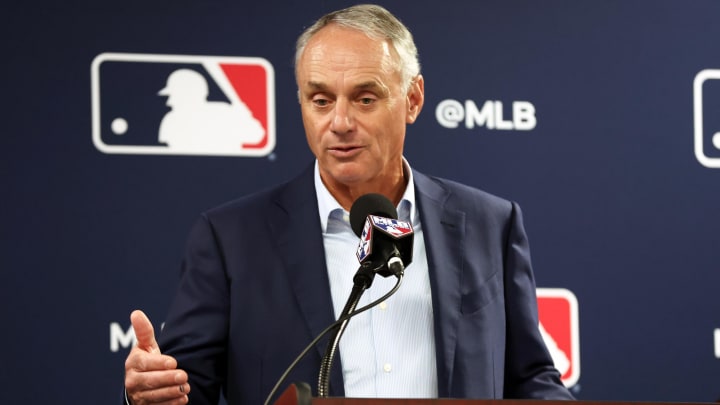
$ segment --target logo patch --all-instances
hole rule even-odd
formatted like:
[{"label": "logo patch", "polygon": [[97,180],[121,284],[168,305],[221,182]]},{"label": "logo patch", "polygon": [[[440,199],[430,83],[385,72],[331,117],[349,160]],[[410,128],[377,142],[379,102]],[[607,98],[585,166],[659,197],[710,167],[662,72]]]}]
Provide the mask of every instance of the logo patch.
[{"label": "logo patch", "polygon": [[413,232],[412,226],[409,222],[372,215],[370,215],[369,218],[372,222],[374,226],[382,231],[395,238],[400,238],[406,235],[414,233]]},{"label": "logo patch", "polygon": [[370,220],[367,218],[361,235],[360,240],[356,254],[359,262],[362,263],[371,253],[371,245],[373,228],[372,228]]},{"label": "logo patch", "polygon": [[274,72],[271,64],[263,58],[208,56],[104,53],[93,59],[91,70],[92,104],[92,140],[97,149],[105,153],[122,154],[249,156],[266,156],[274,149],[276,140],[275,128]]}]

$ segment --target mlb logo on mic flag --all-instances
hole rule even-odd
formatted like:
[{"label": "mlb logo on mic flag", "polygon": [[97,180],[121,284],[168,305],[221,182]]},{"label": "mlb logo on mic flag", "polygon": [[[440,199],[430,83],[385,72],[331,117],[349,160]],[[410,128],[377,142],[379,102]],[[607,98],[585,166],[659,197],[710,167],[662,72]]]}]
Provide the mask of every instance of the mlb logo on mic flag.
[{"label": "mlb logo on mic flag", "polygon": [[404,221],[372,215],[368,215],[364,225],[363,230],[360,236],[360,242],[356,254],[359,262],[362,263],[372,252],[372,246],[371,241],[373,237],[373,233],[376,230],[383,232],[395,239],[399,239],[409,235],[414,234],[411,223]]},{"label": "mlb logo on mic flag", "polygon": [[372,229],[369,217],[365,222],[356,254],[358,261],[361,263],[370,255],[371,251],[371,243],[373,229]]},{"label": "mlb logo on mic flag", "polygon": [[537,288],[537,295],[539,322],[539,327],[543,338],[557,368],[561,375],[561,380],[567,388],[576,384],[580,375],[579,337],[578,301],[570,290],[559,288]]},{"label": "mlb logo on mic flag", "polygon": [[275,123],[274,72],[271,64],[265,59],[253,57],[238,57],[113,53],[102,53],[93,60],[91,68],[92,110],[92,140],[98,150],[111,154],[200,155],[259,157],[271,153],[276,144]]},{"label": "mlb logo on mic flag", "polygon": [[388,218],[372,215],[370,215],[369,218],[375,226],[379,229],[395,238],[400,238],[413,233],[412,225],[408,222],[395,219]]}]

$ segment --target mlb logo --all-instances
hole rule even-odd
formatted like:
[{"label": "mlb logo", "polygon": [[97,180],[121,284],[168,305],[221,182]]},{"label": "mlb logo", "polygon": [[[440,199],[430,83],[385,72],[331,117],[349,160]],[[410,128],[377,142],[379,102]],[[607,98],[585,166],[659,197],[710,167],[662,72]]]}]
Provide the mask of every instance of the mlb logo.
[{"label": "mlb logo", "polygon": [[93,59],[91,70],[92,110],[92,140],[98,150],[111,154],[200,155],[258,157],[267,155],[274,149],[276,140],[275,127],[274,72],[271,64],[263,58],[210,56],[104,53]]},{"label": "mlb logo", "polygon": [[371,252],[371,246],[370,242],[372,238],[372,230],[371,223],[370,219],[367,219],[364,225],[364,227],[360,238],[360,242],[356,254],[358,260],[361,264],[370,254]]},{"label": "mlb logo", "polygon": [[397,239],[413,233],[412,225],[408,222],[395,219],[388,218],[372,215],[370,215],[369,218],[376,227],[386,233],[392,236]]},{"label": "mlb logo", "polygon": [[556,366],[561,375],[561,380],[567,388],[576,384],[580,375],[579,339],[578,303],[574,294],[567,289],[551,288],[537,288],[537,295],[540,331]]},{"label": "mlb logo", "polygon": [[697,160],[703,165],[709,168],[720,168],[720,70],[705,69],[697,74],[693,82],[694,126],[694,150]]}]

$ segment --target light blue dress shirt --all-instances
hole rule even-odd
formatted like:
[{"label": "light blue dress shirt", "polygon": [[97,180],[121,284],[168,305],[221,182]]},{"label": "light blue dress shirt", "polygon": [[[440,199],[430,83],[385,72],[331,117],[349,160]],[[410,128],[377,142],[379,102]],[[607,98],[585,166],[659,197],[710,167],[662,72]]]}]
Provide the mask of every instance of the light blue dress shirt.
[{"label": "light blue dress shirt", "polygon": [[[414,184],[409,164],[404,160],[405,168],[410,177],[402,199],[397,209],[399,219],[411,222],[414,230],[413,261],[406,269],[402,284],[399,290],[385,302],[351,319],[339,345],[346,397],[411,398],[437,398],[437,375],[431,294],[426,253],[422,230],[415,202]],[[349,212],[345,211],[329,192],[321,180],[317,163],[315,167],[315,185],[323,234],[323,238],[332,299],[336,318],[345,306],[353,285],[352,278],[360,267],[355,254],[360,239],[352,231],[349,220]],[[381,297],[391,290],[397,279],[393,277],[376,276],[371,287],[366,290],[358,305],[358,309]]]}]

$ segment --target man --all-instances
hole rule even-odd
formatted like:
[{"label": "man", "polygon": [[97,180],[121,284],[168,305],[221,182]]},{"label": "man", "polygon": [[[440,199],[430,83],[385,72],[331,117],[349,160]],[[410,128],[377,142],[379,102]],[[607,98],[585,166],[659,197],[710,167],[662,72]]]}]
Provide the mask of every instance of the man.
[{"label": "man", "polygon": [[[406,126],[415,122],[424,104],[424,84],[411,34],[394,16],[378,6],[358,6],[325,15],[298,39],[296,58],[296,79],[305,132],[317,162],[293,181],[204,213],[190,234],[179,290],[167,318],[159,347],[147,318],[137,310],[131,317],[139,342],[126,361],[125,389],[132,404],[216,404],[222,391],[230,405],[261,403],[287,366],[313,338],[334,321],[350,291],[352,274],[357,266],[352,257],[357,241],[346,218],[354,199],[369,192],[383,194],[397,206],[400,218],[412,222],[416,232],[412,259],[400,290],[376,311],[352,319],[340,345],[340,364],[330,377],[331,396],[370,397],[543,398],[572,399],[561,383],[538,331],[534,285],[527,242],[518,206],[470,187],[413,172],[402,156]],[[323,347],[319,347],[298,364],[287,381],[316,382]],[[384,295],[392,281],[380,279],[368,291],[370,299]]]}]

